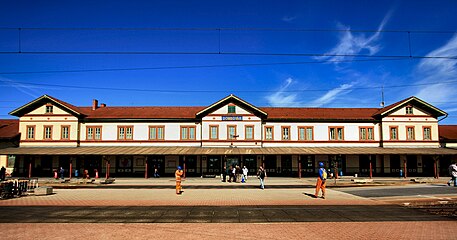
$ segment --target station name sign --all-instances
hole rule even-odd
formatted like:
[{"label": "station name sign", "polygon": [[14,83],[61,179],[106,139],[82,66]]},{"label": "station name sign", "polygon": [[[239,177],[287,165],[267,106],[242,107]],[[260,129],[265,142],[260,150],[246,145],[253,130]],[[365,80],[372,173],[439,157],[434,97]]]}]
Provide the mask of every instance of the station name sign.
[{"label": "station name sign", "polygon": [[243,117],[241,116],[222,116],[222,121],[243,121]]}]

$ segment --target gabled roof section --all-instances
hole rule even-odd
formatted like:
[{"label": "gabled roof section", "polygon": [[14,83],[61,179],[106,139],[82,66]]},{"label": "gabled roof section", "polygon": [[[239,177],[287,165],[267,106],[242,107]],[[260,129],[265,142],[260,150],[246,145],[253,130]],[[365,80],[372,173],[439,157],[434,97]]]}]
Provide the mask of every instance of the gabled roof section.
[{"label": "gabled roof section", "polygon": [[381,109],[374,114],[374,116],[378,116],[383,117],[404,106],[408,104],[411,104],[420,108],[426,111],[435,117],[438,117],[447,115],[447,113],[440,109],[435,107],[432,105],[414,96],[412,96],[408,98],[395,103]]},{"label": "gabled roof section", "polygon": [[231,103],[235,104],[240,107],[244,108],[246,110],[251,112],[255,115],[261,118],[266,118],[268,114],[262,110],[258,108],[238,97],[232,94],[228,96],[215,103],[204,109],[200,111],[195,115],[198,117],[202,117],[219,108],[227,104]]},{"label": "gabled roof section", "polygon": [[439,125],[438,127],[439,131],[439,135],[440,141],[447,142],[457,142],[457,125]]},{"label": "gabled roof section", "polygon": [[66,110],[73,115],[78,116],[84,115],[83,114],[79,108],[68,103],[55,98],[48,95],[44,95],[40,97],[14,110],[9,113],[11,115],[15,116],[20,117],[31,111],[35,109],[43,104],[50,102],[59,107]]},{"label": "gabled roof section", "polygon": [[11,139],[19,135],[19,120],[15,119],[0,119],[0,139]]}]

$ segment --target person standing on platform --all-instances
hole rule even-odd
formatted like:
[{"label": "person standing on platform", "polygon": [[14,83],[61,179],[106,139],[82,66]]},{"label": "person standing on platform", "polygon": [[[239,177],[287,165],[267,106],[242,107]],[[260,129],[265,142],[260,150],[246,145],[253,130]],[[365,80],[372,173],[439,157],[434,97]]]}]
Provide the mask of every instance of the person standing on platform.
[{"label": "person standing on platform", "polygon": [[451,178],[448,182],[448,186],[450,186],[452,182],[453,184],[454,185],[452,186],[457,187],[457,165],[455,161],[453,161],[451,165],[450,164],[448,171],[449,169],[449,174]]},{"label": "person standing on platform", "polygon": [[178,194],[178,195],[182,193],[181,176],[182,178],[183,172],[181,166],[178,166],[176,172],[175,171],[176,185],[176,194]]},{"label": "person standing on platform", "polygon": [[327,173],[327,172],[324,167],[324,164],[321,162],[319,162],[319,172],[318,170],[319,175],[317,179],[315,195],[314,195],[317,199],[320,190],[322,190],[322,198],[325,199],[326,190],[325,192],[326,185]]},{"label": "person standing on platform", "polygon": [[226,166],[223,167],[223,171],[222,175],[223,177],[222,182],[226,182],[227,172]]},{"label": "person standing on platform", "polygon": [[263,191],[265,187],[265,179],[267,176],[265,169],[262,167],[264,166],[260,166],[258,172],[257,171],[257,176],[260,181],[260,187]]},{"label": "person standing on platform", "polygon": [[0,171],[0,175],[1,181],[5,181],[6,175],[6,169],[3,165]]},{"label": "person standing on platform", "polygon": [[159,178],[160,177],[159,172],[157,166],[158,165],[154,165],[154,178]]},{"label": "person standing on platform", "polygon": [[247,182],[248,170],[246,166],[244,166],[242,170],[244,181]]},{"label": "person standing on platform", "polygon": [[64,179],[64,175],[65,169],[64,171],[63,167],[60,167],[59,174],[60,172],[60,178],[63,179]]}]

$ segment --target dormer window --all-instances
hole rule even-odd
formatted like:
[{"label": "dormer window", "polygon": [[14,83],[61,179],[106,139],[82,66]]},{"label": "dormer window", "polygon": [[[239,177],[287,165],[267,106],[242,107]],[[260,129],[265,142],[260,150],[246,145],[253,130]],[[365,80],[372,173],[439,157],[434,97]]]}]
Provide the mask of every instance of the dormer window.
[{"label": "dormer window", "polygon": [[231,113],[236,113],[236,110],[235,105],[232,105],[228,106],[228,111],[229,115]]},{"label": "dormer window", "polygon": [[49,114],[53,113],[53,106],[51,105],[46,105],[46,112],[44,113]]},{"label": "dormer window", "polygon": [[413,107],[411,106],[407,106],[406,109],[406,114],[408,115],[412,115],[413,113]]}]

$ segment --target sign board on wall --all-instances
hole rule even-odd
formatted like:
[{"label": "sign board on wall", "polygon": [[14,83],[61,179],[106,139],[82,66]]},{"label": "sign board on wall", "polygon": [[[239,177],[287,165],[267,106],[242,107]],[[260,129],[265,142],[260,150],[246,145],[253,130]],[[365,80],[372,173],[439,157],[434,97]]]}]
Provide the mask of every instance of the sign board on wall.
[{"label": "sign board on wall", "polygon": [[243,121],[243,117],[241,116],[222,116],[222,121]]}]

